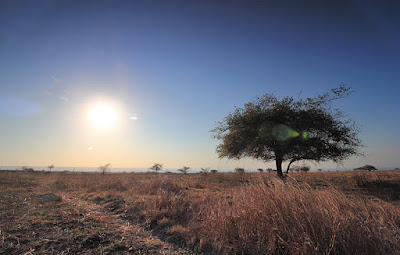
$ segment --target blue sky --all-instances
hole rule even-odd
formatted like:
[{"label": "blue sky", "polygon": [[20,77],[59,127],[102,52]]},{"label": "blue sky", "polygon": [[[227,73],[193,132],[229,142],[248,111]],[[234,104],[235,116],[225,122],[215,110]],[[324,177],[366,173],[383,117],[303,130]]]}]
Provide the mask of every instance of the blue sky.
[{"label": "blue sky", "polygon": [[[231,161],[217,158],[215,148],[218,143],[209,131],[231,111],[265,93],[274,93],[280,96],[297,95],[301,90],[304,96],[314,96],[343,83],[354,88],[355,94],[337,104],[360,126],[366,156],[345,161],[344,166],[349,168],[370,163],[378,167],[399,167],[400,140],[399,136],[400,48],[398,5],[391,1],[367,3],[371,1],[1,1],[0,6],[0,122],[0,165],[16,165],[97,166],[110,162],[115,167],[150,167],[155,161],[171,168],[182,166],[224,168],[234,167],[263,168],[275,165],[251,160]],[[118,123],[112,129],[98,130],[87,119],[87,112],[99,101],[108,103],[119,115]],[[314,168],[329,168],[337,166],[328,162]]]}]

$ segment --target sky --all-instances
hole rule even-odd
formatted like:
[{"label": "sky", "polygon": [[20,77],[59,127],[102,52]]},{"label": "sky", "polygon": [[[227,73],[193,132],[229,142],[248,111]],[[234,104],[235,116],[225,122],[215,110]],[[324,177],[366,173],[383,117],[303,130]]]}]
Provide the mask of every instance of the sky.
[{"label": "sky", "polygon": [[356,92],[336,105],[360,126],[364,157],[351,157],[340,165],[330,162],[310,163],[312,168],[352,168],[367,164],[382,168],[400,167],[400,106],[399,102],[400,84],[400,26],[399,5],[393,1],[176,1],[68,1],[64,0],[44,1],[0,1],[0,166],[37,166],[96,167],[110,162],[112,167],[131,168],[147,168],[158,162],[169,168],[178,168],[184,166],[223,169],[238,167],[249,169],[273,167],[275,162],[266,163],[249,159],[237,160],[219,159],[215,151],[219,141],[213,138],[211,130],[233,110],[266,93],[273,93],[279,97],[295,96],[301,91],[303,96],[315,96],[344,83]]}]

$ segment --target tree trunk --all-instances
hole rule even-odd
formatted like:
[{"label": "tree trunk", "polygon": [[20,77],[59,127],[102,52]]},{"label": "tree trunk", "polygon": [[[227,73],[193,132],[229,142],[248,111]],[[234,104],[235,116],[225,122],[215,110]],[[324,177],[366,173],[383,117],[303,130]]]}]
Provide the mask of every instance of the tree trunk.
[{"label": "tree trunk", "polygon": [[282,170],[282,161],[283,161],[282,157],[276,157],[276,161],[277,173],[278,177],[282,179],[284,178]]},{"label": "tree trunk", "polygon": [[286,172],[287,175],[288,173],[288,172],[290,169],[291,164],[295,162],[296,160],[297,159],[292,159],[288,165]]}]

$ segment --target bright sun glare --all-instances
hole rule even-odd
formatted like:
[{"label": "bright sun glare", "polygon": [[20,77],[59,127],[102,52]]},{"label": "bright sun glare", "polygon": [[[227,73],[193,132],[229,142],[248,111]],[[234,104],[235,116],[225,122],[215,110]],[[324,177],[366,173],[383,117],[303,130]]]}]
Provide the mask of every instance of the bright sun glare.
[{"label": "bright sun glare", "polygon": [[101,129],[105,129],[110,128],[115,126],[117,119],[117,113],[114,108],[109,105],[105,103],[99,103],[89,110],[89,119],[93,125],[97,128]]}]

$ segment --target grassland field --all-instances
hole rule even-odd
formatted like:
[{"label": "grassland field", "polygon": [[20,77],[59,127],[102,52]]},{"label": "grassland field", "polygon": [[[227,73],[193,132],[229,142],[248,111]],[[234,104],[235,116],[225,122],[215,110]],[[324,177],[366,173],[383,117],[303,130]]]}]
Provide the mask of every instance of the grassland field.
[{"label": "grassland field", "polygon": [[40,172],[0,171],[0,254],[400,254],[400,171],[291,173],[284,182],[276,178],[275,173],[218,173],[214,174],[114,173]]}]

